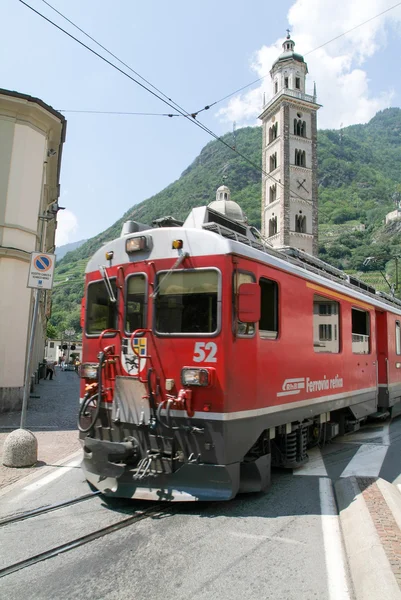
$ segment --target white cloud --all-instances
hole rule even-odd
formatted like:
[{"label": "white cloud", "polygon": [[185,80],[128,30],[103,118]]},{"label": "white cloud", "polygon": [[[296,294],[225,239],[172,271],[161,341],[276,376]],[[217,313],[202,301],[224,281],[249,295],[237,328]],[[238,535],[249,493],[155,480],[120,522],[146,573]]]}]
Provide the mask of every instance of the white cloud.
[{"label": "white cloud", "polygon": [[[366,122],[379,110],[390,107],[393,94],[392,89],[384,89],[373,94],[370,88],[367,71],[362,68],[368,59],[386,46],[386,29],[391,25],[401,25],[401,11],[399,7],[364,25],[352,32],[308,55],[309,51],[392,6],[389,0],[350,0],[339,5],[338,0],[296,0],[288,12],[288,21],[290,26],[292,39],[296,42],[296,51],[305,56],[310,74],[307,79],[307,93],[312,93],[314,80],[317,86],[317,101],[324,106],[318,113],[319,128],[339,128],[341,124],[346,125]],[[231,99],[226,107],[217,112],[223,121],[235,121],[242,125],[249,123],[250,118],[254,122],[261,111],[264,92],[267,100],[272,96],[270,70],[273,62],[282,51],[283,37],[270,46],[264,46],[256,52],[251,67],[261,77],[267,75],[257,89]]]},{"label": "white cloud", "polygon": [[58,247],[66,244],[72,241],[71,236],[75,233],[78,228],[78,221],[76,216],[73,212],[68,209],[66,209],[58,212],[57,220],[56,241],[56,246]]}]

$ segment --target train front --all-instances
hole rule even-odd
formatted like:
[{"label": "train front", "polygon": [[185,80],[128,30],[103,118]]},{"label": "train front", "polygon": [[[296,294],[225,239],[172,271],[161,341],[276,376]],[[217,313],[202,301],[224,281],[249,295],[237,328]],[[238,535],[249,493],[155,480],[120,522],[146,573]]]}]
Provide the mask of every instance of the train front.
[{"label": "train front", "polygon": [[226,500],[235,496],[240,488],[240,460],[234,457],[236,442],[227,438],[223,416],[225,376],[223,356],[225,340],[232,340],[232,260],[224,251],[225,240],[213,233],[194,229],[160,228],[121,236],[97,252],[88,265],[82,314],[83,336],[83,357],[81,369],[81,402],[79,418],[80,436],[84,452],[83,467],[88,481],[105,494],[131,498],[159,500]]}]

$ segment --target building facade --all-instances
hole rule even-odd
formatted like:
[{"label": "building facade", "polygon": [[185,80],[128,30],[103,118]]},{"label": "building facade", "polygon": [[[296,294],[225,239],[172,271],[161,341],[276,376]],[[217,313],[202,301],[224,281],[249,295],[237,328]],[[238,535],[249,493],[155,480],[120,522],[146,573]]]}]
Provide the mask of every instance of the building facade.
[{"label": "building facade", "polygon": [[[0,411],[11,410],[20,407],[23,395],[24,376],[30,324],[32,315],[34,293],[27,285],[30,254],[34,251],[53,252],[58,208],[59,183],[62,149],[65,138],[66,122],[63,116],[40,100],[24,94],[0,89],[0,278],[2,290],[0,297]],[[50,314],[50,292],[42,291],[32,361],[30,367],[33,374],[44,355],[47,318]]]},{"label": "building facade", "polygon": [[76,359],[82,360],[82,340],[72,340],[66,341],[61,339],[55,340],[48,339],[46,343],[44,356],[47,362],[55,362],[59,363],[64,355],[67,364],[71,362],[73,358]]},{"label": "building facade", "polygon": [[305,81],[308,70],[303,57],[293,51],[295,44],[289,35],[283,44],[283,52],[274,63],[270,72],[273,97],[264,107],[261,115],[263,134],[262,164],[264,173],[262,180],[262,233],[274,247],[293,246],[316,256],[318,242],[317,195],[317,111],[320,106],[316,102],[316,92],[312,95],[305,94]]}]

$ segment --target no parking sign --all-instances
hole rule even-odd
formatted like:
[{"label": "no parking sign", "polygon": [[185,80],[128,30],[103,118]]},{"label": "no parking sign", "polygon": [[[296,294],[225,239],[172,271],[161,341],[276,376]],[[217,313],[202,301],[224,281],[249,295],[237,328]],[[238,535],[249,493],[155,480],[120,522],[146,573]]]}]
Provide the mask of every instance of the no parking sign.
[{"label": "no parking sign", "polygon": [[31,259],[27,287],[41,289],[52,289],[55,263],[55,255],[38,252],[33,252],[31,255]]}]

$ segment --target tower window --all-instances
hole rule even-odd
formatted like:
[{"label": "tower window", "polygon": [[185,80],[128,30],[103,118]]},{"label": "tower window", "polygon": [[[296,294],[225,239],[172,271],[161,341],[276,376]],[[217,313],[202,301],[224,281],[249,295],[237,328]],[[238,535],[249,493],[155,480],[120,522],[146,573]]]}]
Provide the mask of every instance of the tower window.
[{"label": "tower window", "polygon": [[275,85],[275,95],[278,91],[278,83],[276,80]]},{"label": "tower window", "polygon": [[304,216],[300,214],[301,215],[295,215],[295,231],[301,233],[306,233],[306,216]]},{"label": "tower window", "polygon": [[270,143],[277,138],[278,132],[278,123],[274,123],[269,129],[269,143]]},{"label": "tower window", "polygon": [[302,137],[306,137],[306,122],[301,120],[302,119],[294,119],[294,135],[296,135]]},{"label": "tower window", "polygon": [[285,77],[284,80],[284,87],[287,89],[289,85],[289,81],[288,77]]},{"label": "tower window", "polygon": [[297,166],[307,167],[306,166],[306,155],[305,151],[295,149],[295,160],[294,164]]},{"label": "tower window", "polygon": [[227,193],[224,193],[224,199],[227,200]]},{"label": "tower window", "polygon": [[270,156],[270,171],[272,171],[276,169],[277,167],[277,153],[275,153]]},{"label": "tower window", "polygon": [[277,198],[277,186],[276,184],[272,184],[274,185],[270,186],[269,193],[269,199],[270,203],[274,202]]},{"label": "tower window", "polygon": [[277,234],[277,216],[273,217],[269,220],[269,236],[273,236]]},{"label": "tower window", "polygon": [[301,78],[297,77],[295,79],[295,85],[296,89],[300,89],[300,79]]}]

